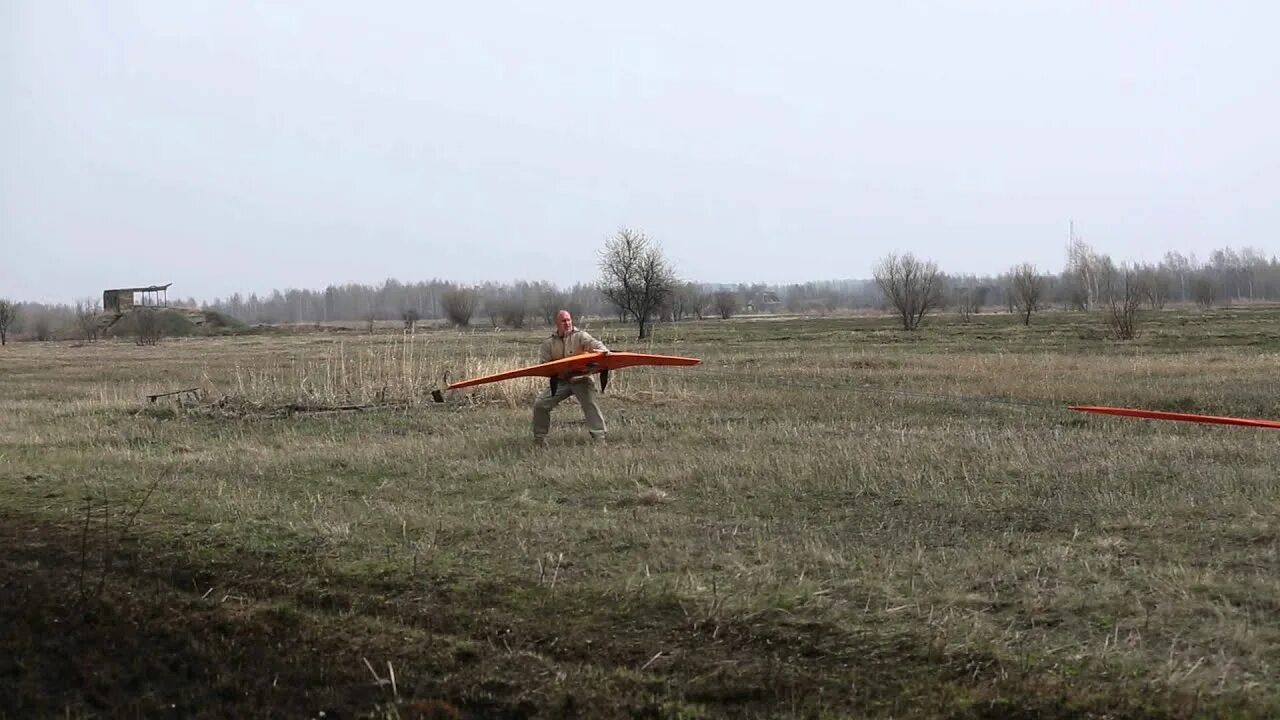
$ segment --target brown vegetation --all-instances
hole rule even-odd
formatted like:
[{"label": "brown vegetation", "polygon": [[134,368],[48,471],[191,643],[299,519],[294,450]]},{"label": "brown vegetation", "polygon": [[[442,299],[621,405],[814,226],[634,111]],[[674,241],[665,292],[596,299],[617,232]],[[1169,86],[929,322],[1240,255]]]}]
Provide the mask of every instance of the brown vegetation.
[{"label": "brown vegetation", "polygon": [[[1063,409],[1067,401],[1280,418],[1280,402],[1256,391],[1271,382],[1280,341],[1280,309],[1149,312],[1139,337],[1121,344],[1108,339],[1096,316],[1046,310],[1029,329],[1011,315],[943,316],[908,337],[888,317],[681,323],[655,335],[654,349],[704,358],[697,368],[619,370],[602,399],[613,436],[604,449],[590,445],[572,412],[556,418],[549,449],[528,443],[528,411],[538,381],[450,393],[444,405],[429,401],[429,391],[457,378],[526,361],[545,331],[361,335],[324,332],[175,340],[145,351],[126,343],[11,346],[0,381],[0,706],[15,717],[194,716],[409,717],[414,708],[477,717],[1092,717],[1096,718],[1275,717],[1280,707],[1274,682],[1280,622],[1280,505],[1273,431],[1080,415]],[[369,406],[356,412],[234,412],[222,399],[267,408]],[[199,385],[204,400],[194,406],[145,396]],[[630,326],[592,328],[614,349],[627,349]]]}]

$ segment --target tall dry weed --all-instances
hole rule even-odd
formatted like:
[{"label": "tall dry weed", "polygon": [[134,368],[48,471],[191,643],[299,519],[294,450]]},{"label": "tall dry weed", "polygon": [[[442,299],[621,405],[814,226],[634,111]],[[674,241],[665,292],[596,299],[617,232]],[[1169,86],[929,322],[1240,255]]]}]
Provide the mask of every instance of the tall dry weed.
[{"label": "tall dry weed", "polygon": [[248,365],[235,365],[227,388],[220,388],[210,377],[205,379],[216,395],[219,391],[243,401],[260,404],[289,404],[334,405],[383,403],[414,404],[430,400],[430,393],[441,381],[448,363],[448,353],[408,332],[387,342],[377,344],[341,342],[313,357],[297,353],[282,357],[273,357]]}]

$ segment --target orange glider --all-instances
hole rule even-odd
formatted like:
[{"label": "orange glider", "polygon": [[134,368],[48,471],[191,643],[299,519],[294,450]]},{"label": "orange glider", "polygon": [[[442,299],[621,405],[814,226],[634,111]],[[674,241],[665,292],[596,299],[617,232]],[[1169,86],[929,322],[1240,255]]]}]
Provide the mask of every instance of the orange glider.
[{"label": "orange glider", "polygon": [[472,378],[452,383],[446,388],[456,389],[520,377],[539,376],[552,378],[553,387],[557,377],[601,373],[601,391],[608,383],[608,370],[643,365],[666,366],[689,366],[699,364],[701,359],[687,357],[627,352],[587,352],[548,362],[490,375]]},{"label": "orange glider", "polygon": [[1080,411],[1151,419],[1185,421],[1272,428],[1280,429],[1280,421],[1245,418],[1214,416],[1173,412],[1099,406],[1086,406],[1072,405],[1069,409]]}]

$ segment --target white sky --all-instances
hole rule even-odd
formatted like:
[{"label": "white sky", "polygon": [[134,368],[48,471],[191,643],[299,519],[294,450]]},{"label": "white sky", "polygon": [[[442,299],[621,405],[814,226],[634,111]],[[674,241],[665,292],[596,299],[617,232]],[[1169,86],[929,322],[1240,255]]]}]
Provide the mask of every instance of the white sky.
[{"label": "white sky", "polygon": [[878,258],[895,249],[935,259],[944,271],[996,274],[1021,261],[1061,269],[1069,219],[1086,242],[1120,260],[1158,260],[1167,249],[1206,256],[1224,245],[1280,253],[1280,2],[1140,1],[768,2],[176,2],[0,0],[0,297],[64,302],[116,286],[174,282],[170,296],[208,298],[241,292],[399,279],[592,281],[603,239],[623,225],[641,229],[660,242],[684,278],[713,282],[791,282],[869,276]]}]

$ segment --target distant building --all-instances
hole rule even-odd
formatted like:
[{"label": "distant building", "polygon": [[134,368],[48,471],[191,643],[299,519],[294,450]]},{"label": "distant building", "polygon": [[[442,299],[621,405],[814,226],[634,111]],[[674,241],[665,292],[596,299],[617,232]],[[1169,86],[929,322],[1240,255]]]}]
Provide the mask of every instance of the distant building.
[{"label": "distant building", "polygon": [[[155,286],[111,289],[103,291],[103,312],[120,314],[128,311],[136,306],[157,307],[167,307],[167,290],[173,283],[169,283],[162,286]],[[141,301],[135,296],[141,293]]]}]

